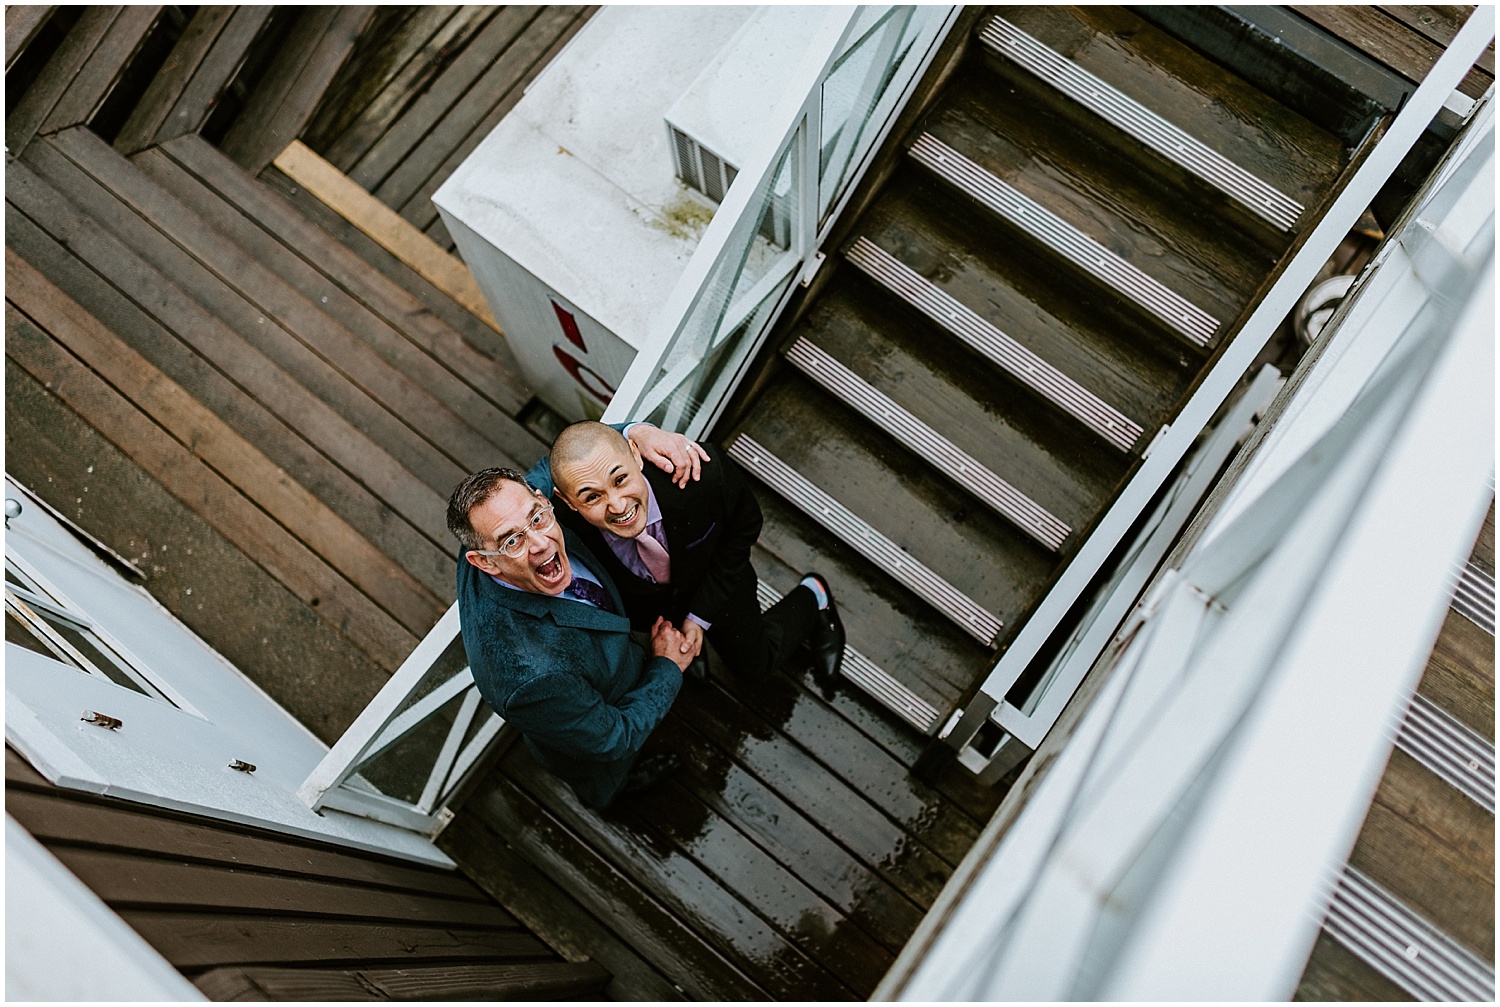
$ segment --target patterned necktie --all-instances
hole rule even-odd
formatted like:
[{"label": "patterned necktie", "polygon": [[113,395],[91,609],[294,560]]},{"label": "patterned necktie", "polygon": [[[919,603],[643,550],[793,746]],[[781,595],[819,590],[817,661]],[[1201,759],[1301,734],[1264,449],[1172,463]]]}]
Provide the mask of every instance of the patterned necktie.
[{"label": "patterned necktie", "polygon": [[668,552],[654,534],[649,526],[636,540],[637,548],[641,560],[658,584],[668,584],[670,580],[670,565]]},{"label": "patterned necktie", "polygon": [[570,584],[569,589],[576,597],[605,611],[613,614],[617,614],[611,598],[607,590],[583,578],[575,576]]}]

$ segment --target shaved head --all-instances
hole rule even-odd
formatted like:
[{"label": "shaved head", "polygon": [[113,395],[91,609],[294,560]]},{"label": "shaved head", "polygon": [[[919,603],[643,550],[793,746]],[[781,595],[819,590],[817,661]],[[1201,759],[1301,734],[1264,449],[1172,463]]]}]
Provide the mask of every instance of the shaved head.
[{"label": "shaved head", "polygon": [[650,493],[639,452],[621,433],[603,423],[584,421],[567,426],[555,439],[549,458],[553,483],[562,501],[598,529],[623,538],[634,538],[644,530],[649,512]]},{"label": "shaved head", "polygon": [[565,427],[556,438],[551,449],[549,459],[554,483],[566,493],[571,494],[573,488],[566,478],[568,472],[581,463],[591,460],[596,452],[606,448],[626,455],[630,455],[630,446],[623,434],[608,425],[594,421],[580,421]]}]

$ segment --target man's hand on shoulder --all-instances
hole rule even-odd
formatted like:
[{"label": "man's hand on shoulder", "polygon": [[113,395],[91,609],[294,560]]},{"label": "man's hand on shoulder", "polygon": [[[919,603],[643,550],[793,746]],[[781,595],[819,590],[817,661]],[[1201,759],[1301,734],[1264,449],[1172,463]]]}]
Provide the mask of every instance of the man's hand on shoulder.
[{"label": "man's hand on shoulder", "polygon": [[681,434],[667,432],[644,421],[630,426],[628,437],[640,452],[642,459],[673,475],[672,481],[681,489],[691,480],[696,481],[701,478],[701,464],[710,460],[701,445]]},{"label": "man's hand on shoulder", "polygon": [[700,634],[696,643],[692,642],[670,622],[663,617],[658,617],[652,628],[651,637],[653,657],[665,657],[673,662],[680,671],[686,671],[687,667],[700,651],[702,639]]}]

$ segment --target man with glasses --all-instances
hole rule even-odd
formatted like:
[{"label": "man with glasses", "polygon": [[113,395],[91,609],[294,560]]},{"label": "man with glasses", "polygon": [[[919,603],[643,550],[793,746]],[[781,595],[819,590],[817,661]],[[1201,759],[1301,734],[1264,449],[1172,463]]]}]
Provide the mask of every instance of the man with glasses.
[{"label": "man with glasses", "polygon": [[636,761],[642,746],[669,709],[681,685],[683,671],[698,652],[677,627],[658,618],[650,630],[650,653],[630,636],[630,623],[613,580],[595,555],[557,521],[552,505],[515,470],[491,467],[469,476],[453,491],[446,522],[465,550],[458,564],[458,593],[463,641],[479,692],[496,712],[520,731],[539,764],[567,782],[586,806],[602,809],[623,792],[644,788],[678,766],[671,753]]}]

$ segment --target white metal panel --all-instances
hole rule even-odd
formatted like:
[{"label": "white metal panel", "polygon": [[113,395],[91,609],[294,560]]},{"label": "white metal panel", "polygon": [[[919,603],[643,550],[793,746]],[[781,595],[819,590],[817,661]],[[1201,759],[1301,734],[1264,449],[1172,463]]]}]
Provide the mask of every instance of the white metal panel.
[{"label": "white metal panel", "polygon": [[[187,706],[183,709],[92,676],[18,646],[6,643],[6,736],[49,780],[62,785],[446,866],[452,862],[421,837],[346,814],[316,815],[296,798],[297,787],[328,751],[319,739],[138,586],[128,583],[42,508],[26,506],[20,490],[7,479],[7,496],[23,500],[23,512],[8,523],[6,549],[44,577],[46,589],[94,620]],[[111,731],[81,722],[84,710],[95,710],[124,720],[121,730]],[[252,775],[228,768],[234,758],[257,766]]]},{"label": "white metal panel", "polygon": [[201,1001],[207,999],[86,886],[13,819],[7,816],[5,837],[6,885],[6,999],[12,1001]]}]

